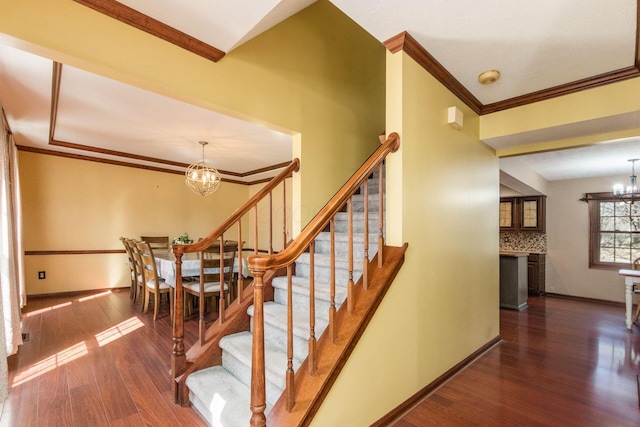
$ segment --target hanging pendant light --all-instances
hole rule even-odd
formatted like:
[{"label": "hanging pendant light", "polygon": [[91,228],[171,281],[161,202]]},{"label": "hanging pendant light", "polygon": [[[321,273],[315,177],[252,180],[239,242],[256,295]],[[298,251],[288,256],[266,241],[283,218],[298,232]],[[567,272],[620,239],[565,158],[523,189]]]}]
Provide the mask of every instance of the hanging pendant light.
[{"label": "hanging pendant light", "polygon": [[629,159],[628,161],[632,163],[632,170],[629,185],[625,187],[623,184],[615,184],[613,187],[613,191],[614,195],[618,197],[622,201],[626,203],[634,204],[638,196],[638,192],[637,179],[635,172],[635,162],[640,159]]},{"label": "hanging pendant light", "polygon": [[187,186],[194,192],[204,196],[211,195],[219,189],[221,184],[221,176],[215,168],[207,166],[204,155],[204,147],[209,143],[205,141],[199,141],[199,144],[202,145],[202,160],[189,166],[185,172],[185,181]]}]

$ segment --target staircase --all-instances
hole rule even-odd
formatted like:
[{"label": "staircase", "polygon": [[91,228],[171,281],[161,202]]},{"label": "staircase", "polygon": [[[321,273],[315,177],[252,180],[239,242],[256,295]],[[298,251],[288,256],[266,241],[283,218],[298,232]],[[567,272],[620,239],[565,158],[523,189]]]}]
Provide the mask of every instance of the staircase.
[{"label": "staircase", "polygon": [[[252,332],[246,331],[229,335],[221,339],[219,344],[222,351],[222,365],[197,371],[188,376],[186,384],[190,391],[189,397],[191,404],[211,426],[247,426],[251,417],[251,384]],[[296,372],[307,357],[310,326],[310,271],[315,270],[315,336],[319,338],[329,323],[329,315],[331,304],[330,286],[331,268],[331,232],[323,231],[314,239],[313,266],[311,262],[312,255],[309,251],[302,253],[295,262],[295,273],[291,278],[293,317],[293,368]],[[271,410],[285,390],[287,366],[287,323],[288,277],[282,276],[273,278],[274,300],[264,303],[264,326],[266,381],[266,415]],[[369,202],[368,223],[368,236],[365,237],[363,189],[352,197],[353,263],[352,279],[356,284],[362,275],[365,255],[364,239],[368,237],[368,260],[373,259],[378,250],[380,228],[378,211],[379,199],[377,170],[367,181]],[[339,212],[334,218],[335,264],[335,305],[338,310],[347,297],[347,287],[350,275],[348,258],[349,252],[349,223],[348,212]],[[252,305],[248,310],[250,317],[255,313]]]}]

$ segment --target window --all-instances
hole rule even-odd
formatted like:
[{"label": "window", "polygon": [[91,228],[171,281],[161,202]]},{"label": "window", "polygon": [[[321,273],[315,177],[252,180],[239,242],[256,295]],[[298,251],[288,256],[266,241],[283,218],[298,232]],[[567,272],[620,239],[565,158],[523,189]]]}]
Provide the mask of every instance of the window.
[{"label": "window", "polygon": [[640,256],[640,200],[632,205],[621,201],[609,193],[592,193],[587,195],[586,200],[589,204],[590,222],[590,267],[618,269],[623,268],[630,268],[630,263]]}]

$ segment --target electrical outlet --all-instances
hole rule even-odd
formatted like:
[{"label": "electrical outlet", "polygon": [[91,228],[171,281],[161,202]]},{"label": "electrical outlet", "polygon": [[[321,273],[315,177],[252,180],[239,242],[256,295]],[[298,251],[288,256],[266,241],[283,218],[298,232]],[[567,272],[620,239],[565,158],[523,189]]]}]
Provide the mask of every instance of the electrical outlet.
[{"label": "electrical outlet", "polygon": [[38,279],[46,279],[46,272],[44,271],[39,271],[38,274]]}]

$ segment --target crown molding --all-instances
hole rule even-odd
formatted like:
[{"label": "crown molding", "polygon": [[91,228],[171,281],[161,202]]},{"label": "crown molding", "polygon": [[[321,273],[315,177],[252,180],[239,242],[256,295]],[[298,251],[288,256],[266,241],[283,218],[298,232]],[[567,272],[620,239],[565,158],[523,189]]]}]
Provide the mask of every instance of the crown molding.
[{"label": "crown molding", "polygon": [[[640,24],[636,30],[636,43],[635,64],[629,67],[609,72],[561,85],[489,104],[483,104],[476,98],[458,81],[422,46],[409,34],[405,31],[387,40],[382,44],[392,53],[402,51],[413,59],[476,113],[480,115],[488,114],[553,98],[633,78],[640,76]],[[636,22],[640,22],[640,0],[638,0],[638,18]]]},{"label": "crown molding", "polygon": [[[128,167],[146,170],[180,175],[184,175],[184,171],[165,168],[147,165],[143,165],[119,160],[107,159],[84,155],[57,151],[22,145],[15,145],[19,151],[29,152],[39,154],[56,156],[61,157],[94,162],[112,165]],[[246,185],[254,185],[270,181],[272,178],[265,178],[249,181],[243,181],[222,177],[222,182]],[[287,166],[290,162],[285,162],[267,167],[241,174],[242,177],[250,176],[254,174],[267,172]],[[105,154],[111,154],[102,152],[111,150],[101,150],[94,147],[84,146],[92,149],[90,151]],[[76,147],[77,144],[70,144]]]},{"label": "crown molding", "polygon": [[113,0],[73,0],[76,2],[117,20],[121,22],[134,27],[191,52],[214,62],[218,62],[226,53],[182,32],[123,4]]}]

